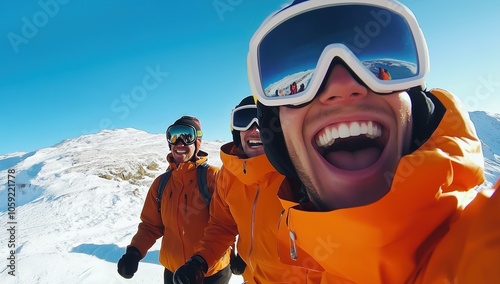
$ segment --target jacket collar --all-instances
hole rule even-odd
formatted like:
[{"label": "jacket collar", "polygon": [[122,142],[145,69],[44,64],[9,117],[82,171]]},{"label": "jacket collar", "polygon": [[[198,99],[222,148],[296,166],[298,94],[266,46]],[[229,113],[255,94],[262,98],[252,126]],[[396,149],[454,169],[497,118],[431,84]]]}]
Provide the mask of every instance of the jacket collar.
[{"label": "jacket collar", "polygon": [[265,154],[250,158],[244,157],[241,152],[234,144],[234,142],[230,142],[221,146],[220,155],[224,168],[234,175],[238,180],[247,185],[263,182],[269,173],[276,173],[276,171],[267,158]]},{"label": "jacket collar", "polygon": [[177,164],[174,159],[172,153],[169,153],[166,158],[169,165],[167,170],[177,169],[181,167],[184,168],[184,167],[191,168],[195,168],[208,160],[208,153],[201,150],[199,150],[196,157],[196,162],[190,161],[183,163]]}]

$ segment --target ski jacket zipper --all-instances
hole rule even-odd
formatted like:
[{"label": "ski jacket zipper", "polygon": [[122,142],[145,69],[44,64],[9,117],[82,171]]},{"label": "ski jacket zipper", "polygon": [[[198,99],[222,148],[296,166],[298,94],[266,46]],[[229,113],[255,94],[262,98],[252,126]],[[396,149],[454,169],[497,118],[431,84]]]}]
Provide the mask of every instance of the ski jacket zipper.
[{"label": "ski jacket zipper", "polygon": [[249,265],[252,269],[253,271],[254,269],[254,267],[252,263],[251,258],[252,253],[254,244],[255,222],[255,219],[257,203],[260,192],[260,185],[257,185],[257,189],[256,194],[252,207],[251,227],[250,240],[250,246],[248,255]]}]

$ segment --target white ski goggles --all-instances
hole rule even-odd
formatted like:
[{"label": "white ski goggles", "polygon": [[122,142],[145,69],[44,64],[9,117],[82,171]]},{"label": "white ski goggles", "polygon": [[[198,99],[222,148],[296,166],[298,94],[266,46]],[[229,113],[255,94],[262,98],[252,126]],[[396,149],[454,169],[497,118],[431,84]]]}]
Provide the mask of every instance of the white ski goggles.
[{"label": "white ski goggles", "polygon": [[259,124],[257,117],[257,105],[245,105],[235,108],[231,113],[231,119],[230,121],[231,125],[231,129],[239,131],[246,131],[251,128],[254,123]]},{"label": "white ski goggles", "polygon": [[317,93],[327,73],[333,58],[340,57],[358,77],[375,93],[389,93],[424,85],[429,68],[428,52],[424,37],[412,12],[400,3],[392,0],[351,1],[331,0],[309,0],[297,4],[268,17],[252,37],[247,60],[250,85],[253,92],[261,103],[268,106],[299,105],[311,101]]}]

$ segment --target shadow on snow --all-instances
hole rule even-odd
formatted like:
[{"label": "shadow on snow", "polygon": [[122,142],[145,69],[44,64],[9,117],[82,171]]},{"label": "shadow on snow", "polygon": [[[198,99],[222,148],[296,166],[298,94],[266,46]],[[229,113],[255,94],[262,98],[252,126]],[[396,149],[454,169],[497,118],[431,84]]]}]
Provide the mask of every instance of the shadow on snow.
[{"label": "shadow on snow", "polygon": [[[117,263],[118,261],[125,252],[126,248],[120,247],[114,244],[82,244],[75,247],[70,251],[76,253],[81,253],[91,255],[103,260],[114,263]],[[159,253],[158,249],[153,251],[149,251],[146,255],[140,262],[146,263],[159,264]]]}]

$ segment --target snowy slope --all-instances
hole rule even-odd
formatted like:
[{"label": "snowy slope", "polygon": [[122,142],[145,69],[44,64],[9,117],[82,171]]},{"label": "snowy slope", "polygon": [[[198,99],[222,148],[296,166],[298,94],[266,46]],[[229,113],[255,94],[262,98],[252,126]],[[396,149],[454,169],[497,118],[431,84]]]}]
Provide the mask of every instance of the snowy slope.
[{"label": "snowy slope", "polygon": [[494,114],[481,111],[470,112],[471,120],[474,122],[478,136],[479,136],[482,142],[482,148],[485,161],[485,175],[487,180],[493,183],[500,177],[500,114]]},{"label": "snowy slope", "polygon": [[[163,268],[158,264],[159,240],[139,265],[139,270],[132,280],[124,280],[116,271],[116,264],[136,230],[145,195],[154,178],[165,170],[167,165],[165,157],[169,151],[163,134],[151,134],[135,129],[118,129],[66,140],[55,146],[28,153],[16,153],[0,156],[0,221],[5,229],[0,230],[0,283],[163,283]],[[493,183],[500,175],[500,115],[474,111],[471,116],[483,145],[488,183]],[[15,169],[16,199],[15,224],[9,224],[8,199],[8,169]],[[219,149],[223,141],[203,141],[202,149],[209,153],[209,162],[220,166]],[[15,277],[6,274],[13,269],[8,267],[10,254],[9,244],[16,244],[15,263]],[[242,278],[234,276],[231,283],[242,283]],[[15,226],[15,235],[11,236],[9,226]]]},{"label": "snowy slope", "polygon": [[[7,224],[7,191],[4,186],[7,182],[7,169],[15,169],[16,195],[16,233],[15,237],[16,253],[15,278],[7,274],[11,269],[6,267],[6,258],[11,257],[5,241],[10,239],[9,231],[0,230],[2,264],[0,272],[0,283],[163,283],[163,268],[158,263],[159,241],[141,262],[138,272],[130,282],[120,277],[116,271],[116,264],[136,230],[145,195],[154,178],[168,167],[165,159],[168,149],[164,135],[155,135],[133,129],[119,129],[67,140],[57,145],[31,153],[21,153],[0,157],[0,200],[1,224]],[[203,142],[202,149],[210,154],[209,162],[221,166],[218,150],[223,142]],[[242,283],[241,278],[233,277],[236,283]]]}]

